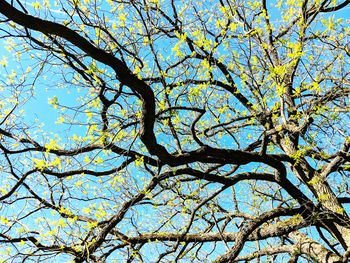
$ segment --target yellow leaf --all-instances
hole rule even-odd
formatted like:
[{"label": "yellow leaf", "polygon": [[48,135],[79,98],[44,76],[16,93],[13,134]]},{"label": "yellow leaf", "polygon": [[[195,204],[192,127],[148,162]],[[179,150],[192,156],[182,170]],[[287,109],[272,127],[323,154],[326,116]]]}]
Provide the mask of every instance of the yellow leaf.
[{"label": "yellow leaf", "polygon": [[45,167],[46,169],[47,165],[45,161],[45,160],[33,158],[32,160],[34,163],[35,168],[39,169],[40,170],[44,170]]},{"label": "yellow leaf", "polygon": [[89,156],[86,155],[83,161],[86,163],[89,163],[90,161]]},{"label": "yellow leaf", "polygon": [[64,221],[61,217],[57,222],[57,226],[64,227],[67,225],[65,221],[65,219]]},{"label": "yellow leaf", "polygon": [[56,124],[62,124],[65,120],[63,116],[60,116],[55,123]]},{"label": "yellow leaf", "polygon": [[0,60],[0,65],[4,67],[5,67],[9,64],[8,63],[7,57],[3,56],[2,60]]},{"label": "yellow leaf", "polygon": [[40,9],[41,7],[41,5],[39,1],[35,2],[33,2],[32,5],[34,9]]},{"label": "yellow leaf", "polygon": [[137,157],[135,161],[135,166],[141,166],[143,164],[144,160],[144,156],[137,156]]},{"label": "yellow leaf", "polygon": [[89,214],[91,211],[91,209],[87,207],[86,207],[82,209],[82,212],[86,214]]},{"label": "yellow leaf", "polygon": [[75,186],[80,187],[82,184],[83,186],[83,181],[79,180],[80,181],[75,182]]}]

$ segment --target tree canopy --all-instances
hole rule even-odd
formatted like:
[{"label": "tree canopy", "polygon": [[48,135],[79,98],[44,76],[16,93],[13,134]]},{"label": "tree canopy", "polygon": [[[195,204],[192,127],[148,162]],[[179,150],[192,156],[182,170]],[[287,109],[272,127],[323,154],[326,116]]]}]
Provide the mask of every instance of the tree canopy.
[{"label": "tree canopy", "polygon": [[349,187],[350,149],[350,53],[349,0],[317,0],[270,1],[264,0],[143,0],[72,0],[42,1],[0,0],[0,75],[0,181],[0,259],[7,262],[348,262],[350,255],[350,192]]}]

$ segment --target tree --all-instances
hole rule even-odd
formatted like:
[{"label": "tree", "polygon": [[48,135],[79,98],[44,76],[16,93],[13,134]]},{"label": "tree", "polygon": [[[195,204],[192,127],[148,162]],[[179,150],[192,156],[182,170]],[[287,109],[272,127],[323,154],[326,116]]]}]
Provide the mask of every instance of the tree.
[{"label": "tree", "polygon": [[350,153],[349,96],[350,34],[349,21],[342,17],[350,2],[333,0],[259,1],[228,0],[192,1],[156,0],[143,1],[93,0],[48,1],[34,2],[0,0],[1,34],[2,43],[12,55],[4,55],[2,61],[0,138],[1,198],[0,236],[1,258],[6,262],[207,262],[348,262],[350,253],[349,188]]}]

